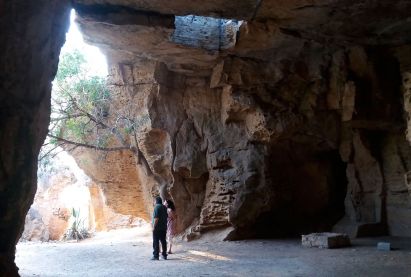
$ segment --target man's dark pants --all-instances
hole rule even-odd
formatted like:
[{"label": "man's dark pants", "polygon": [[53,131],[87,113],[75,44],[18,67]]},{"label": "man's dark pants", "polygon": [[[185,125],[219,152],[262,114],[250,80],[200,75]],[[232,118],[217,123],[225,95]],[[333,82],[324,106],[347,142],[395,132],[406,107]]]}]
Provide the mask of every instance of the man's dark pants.
[{"label": "man's dark pants", "polygon": [[154,230],[153,233],[153,257],[155,258],[159,258],[159,250],[160,252],[159,242],[161,242],[162,248],[162,255],[163,257],[167,257],[167,249],[166,234],[166,230]]}]

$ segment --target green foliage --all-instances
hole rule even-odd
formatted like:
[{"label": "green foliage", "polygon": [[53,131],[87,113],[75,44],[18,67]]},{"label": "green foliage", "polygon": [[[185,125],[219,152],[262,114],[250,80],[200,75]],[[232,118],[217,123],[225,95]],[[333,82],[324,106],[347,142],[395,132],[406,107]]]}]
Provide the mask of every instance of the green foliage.
[{"label": "green foliage", "polygon": [[63,54],[60,60],[57,75],[56,73],[56,78],[57,82],[64,82],[66,79],[80,75],[84,69],[83,66],[86,62],[86,59],[78,49],[76,49],[72,52],[71,52]]},{"label": "green foliage", "polygon": [[[52,122],[55,126],[51,127],[52,135],[80,142],[86,142],[96,131],[96,124],[90,120],[90,117],[99,118],[103,116],[107,116],[110,97],[105,78],[89,75],[86,66],[86,60],[82,53],[78,49],[72,52],[61,54],[58,70],[54,84],[53,91]],[[55,140],[50,142],[58,143]]]},{"label": "green foliage", "polygon": [[[107,151],[112,151],[126,149],[130,149],[129,144],[129,140],[130,134],[137,131],[135,121],[130,118],[133,110],[127,106],[114,110],[109,114],[111,102],[110,93],[107,86],[106,79],[98,76],[92,76],[88,71],[85,57],[78,50],[68,53],[61,54],[58,71],[53,85],[51,123],[49,127],[49,143],[53,149],[61,149],[62,146],[66,151],[70,151],[78,147]],[[50,152],[44,151],[47,155]]]},{"label": "green foliage", "polygon": [[72,216],[77,219],[78,219],[80,214],[80,210],[78,210],[76,211],[73,207],[72,210]]},{"label": "green foliage", "polygon": [[53,166],[53,162],[51,156],[46,154],[48,150],[48,147],[42,147],[39,155],[38,170],[38,175],[44,175],[50,173],[54,170]]},{"label": "green foliage", "polygon": [[71,227],[68,229],[63,238],[65,240],[76,239],[77,241],[80,240],[90,237],[90,235],[88,232],[84,227],[84,219],[80,219],[80,209],[75,210],[77,209],[72,208],[71,215],[73,217],[73,221]]}]

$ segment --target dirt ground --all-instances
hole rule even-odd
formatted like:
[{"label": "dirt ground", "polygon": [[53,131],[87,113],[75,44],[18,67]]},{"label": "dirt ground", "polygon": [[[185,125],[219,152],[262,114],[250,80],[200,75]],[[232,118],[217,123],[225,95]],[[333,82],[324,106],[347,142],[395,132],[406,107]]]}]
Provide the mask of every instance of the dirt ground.
[{"label": "dirt ground", "polygon": [[[388,276],[392,277],[411,276],[411,239],[392,238],[381,238],[354,240],[353,247],[333,250],[325,249],[306,249],[301,247],[299,240],[255,240],[231,242],[213,242],[199,241],[187,243],[181,241],[175,248],[175,254],[169,255],[169,260],[150,261],[151,253],[151,239],[149,226],[139,228],[120,230],[97,234],[94,238],[78,243],[39,243],[27,242],[19,243],[17,247],[16,262],[20,269],[21,276],[40,276],[44,277],[71,276],[181,276],[330,276]],[[397,249],[389,252],[377,251],[376,246],[378,241],[390,241]]]}]

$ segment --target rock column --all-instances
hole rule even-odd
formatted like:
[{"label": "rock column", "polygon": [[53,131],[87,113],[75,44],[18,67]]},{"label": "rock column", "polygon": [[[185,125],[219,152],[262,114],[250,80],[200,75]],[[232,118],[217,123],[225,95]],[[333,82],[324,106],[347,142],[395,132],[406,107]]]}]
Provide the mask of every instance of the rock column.
[{"label": "rock column", "polygon": [[69,18],[69,1],[46,0],[32,1],[16,0],[18,1],[0,1],[0,57],[0,189],[0,273],[4,276],[17,276],[18,269],[14,263],[15,253],[15,246],[23,230],[25,216],[33,200],[36,189],[37,169],[37,157],[47,132],[49,122],[51,82],[56,72],[60,50],[64,42]]}]

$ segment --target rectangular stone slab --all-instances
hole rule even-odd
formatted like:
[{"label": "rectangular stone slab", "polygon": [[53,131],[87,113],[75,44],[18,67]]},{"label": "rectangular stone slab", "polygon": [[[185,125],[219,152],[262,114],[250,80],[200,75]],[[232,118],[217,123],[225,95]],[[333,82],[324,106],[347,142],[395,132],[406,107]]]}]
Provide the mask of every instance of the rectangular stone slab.
[{"label": "rectangular stone slab", "polygon": [[338,248],[350,246],[350,240],[348,236],[349,235],[337,233],[313,233],[306,235],[302,235],[302,246],[312,248],[312,247],[325,248]]},{"label": "rectangular stone slab", "polygon": [[378,242],[377,247],[378,250],[383,251],[390,251],[391,249],[391,244],[387,242]]}]

